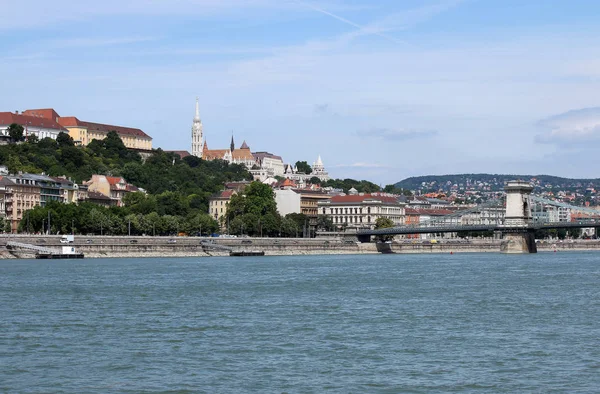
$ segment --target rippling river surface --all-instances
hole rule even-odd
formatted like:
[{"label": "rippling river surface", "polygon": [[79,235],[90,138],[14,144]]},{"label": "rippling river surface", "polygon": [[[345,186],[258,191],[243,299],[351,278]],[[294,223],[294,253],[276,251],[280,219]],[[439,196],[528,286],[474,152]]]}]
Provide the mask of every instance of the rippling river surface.
[{"label": "rippling river surface", "polygon": [[279,257],[115,259],[90,259],[75,261],[0,260],[0,392],[34,393],[179,392],[233,393],[244,392],[436,393],[457,392],[600,392],[600,253],[550,253],[533,255],[469,254],[435,255],[311,256]]}]

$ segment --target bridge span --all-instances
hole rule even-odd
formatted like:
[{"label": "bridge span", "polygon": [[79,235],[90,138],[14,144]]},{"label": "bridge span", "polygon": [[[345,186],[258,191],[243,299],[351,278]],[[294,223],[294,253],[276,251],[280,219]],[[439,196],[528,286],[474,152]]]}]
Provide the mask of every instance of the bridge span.
[{"label": "bridge span", "polygon": [[[504,239],[501,251],[508,253],[536,253],[536,248],[533,233],[538,230],[600,227],[600,212],[586,207],[577,207],[531,195],[533,188],[531,184],[521,181],[512,181],[507,183],[504,198],[490,201],[480,205],[413,225],[406,225],[380,229],[358,230],[357,235],[360,242],[369,242],[373,236],[424,234],[428,233],[437,234],[446,233],[494,231],[502,234]],[[587,219],[573,221],[555,220],[549,216],[540,215],[540,210],[547,210],[549,206],[562,208],[585,213],[591,216]]]}]

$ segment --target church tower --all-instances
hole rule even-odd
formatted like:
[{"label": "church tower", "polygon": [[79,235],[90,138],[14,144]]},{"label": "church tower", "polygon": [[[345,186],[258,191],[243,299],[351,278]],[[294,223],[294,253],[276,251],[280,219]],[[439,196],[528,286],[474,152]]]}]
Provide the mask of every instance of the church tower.
[{"label": "church tower", "polygon": [[193,156],[202,157],[203,149],[203,128],[202,123],[200,118],[199,109],[198,97],[196,98],[195,115],[193,120],[192,133],[192,151],[191,153]]}]

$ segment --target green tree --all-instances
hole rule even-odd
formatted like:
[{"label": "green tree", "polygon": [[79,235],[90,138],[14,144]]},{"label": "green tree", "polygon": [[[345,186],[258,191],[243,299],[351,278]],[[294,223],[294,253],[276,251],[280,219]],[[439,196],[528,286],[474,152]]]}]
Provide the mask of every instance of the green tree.
[{"label": "green tree", "polygon": [[70,146],[74,146],[74,141],[71,136],[67,133],[64,132],[60,132],[57,137],[56,141],[59,146],[59,147]]},{"label": "green tree", "polygon": [[15,123],[13,123],[9,125],[8,130],[8,134],[13,142],[19,142],[24,140],[24,130],[23,126],[20,125]]},{"label": "green tree", "polygon": [[144,214],[148,214],[152,212],[157,210],[157,206],[156,197],[147,195],[145,193],[139,192],[131,192],[133,193],[128,193],[123,197],[123,201],[124,205],[128,208],[134,213]]},{"label": "green tree", "polygon": [[298,223],[294,220],[286,215],[286,217],[282,218],[281,223],[281,236],[290,237],[297,237],[302,234],[302,227],[298,226]]},{"label": "green tree", "polygon": [[298,172],[301,172],[305,174],[310,174],[312,173],[312,169],[310,165],[305,161],[297,161],[295,164],[296,169],[297,167]]},{"label": "green tree", "polygon": [[319,215],[317,219],[317,230],[326,231],[334,231],[335,227],[331,218],[327,215]]},{"label": "green tree", "polygon": [[[390,228],[395,226],[393,221],[391,219],[384,217],[380,217],[376,219],[375,225],[375,229],[381,229]],[[379,235],[375,238],[381,241],[389,241],[393,240],[394,236],[392,235]]]},{"label": "green tree", "polygon": [[321,179],[315,176],[314,176],[310,178],[309,183],[314,184],[320,184],[322,183]]}]

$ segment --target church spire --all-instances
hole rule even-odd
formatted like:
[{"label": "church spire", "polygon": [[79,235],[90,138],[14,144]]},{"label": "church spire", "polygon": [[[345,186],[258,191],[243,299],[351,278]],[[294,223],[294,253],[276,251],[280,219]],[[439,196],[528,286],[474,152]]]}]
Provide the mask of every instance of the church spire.
[{"label": "church spire", "polygon": [[196,121],[200,121],[199,103],[199,99],[200,98],[196,97],[195,114],[194,120]]},{"label": "church spire", "polygon": [[192,131],[192,155],[196,156],[201,158],[203,153],[203,128],[202,123],[200,119],[199,108],[199,100],[196,96],[195,115],[193,120]]},{"label": "church spire", "polygon": [[234,139],[233,135],[233,131],[232,130],[232,134],[230,146],[230,150],[232,153],[235,149]]}]

